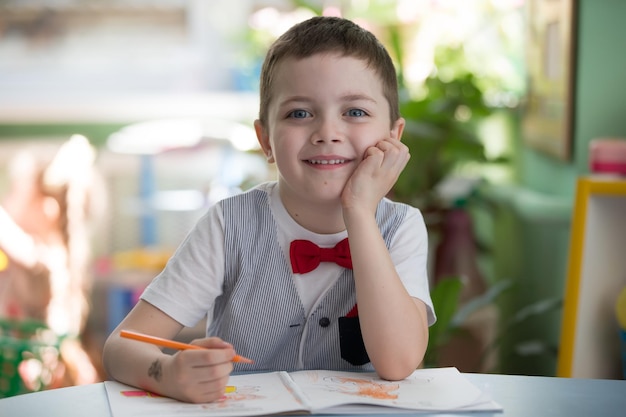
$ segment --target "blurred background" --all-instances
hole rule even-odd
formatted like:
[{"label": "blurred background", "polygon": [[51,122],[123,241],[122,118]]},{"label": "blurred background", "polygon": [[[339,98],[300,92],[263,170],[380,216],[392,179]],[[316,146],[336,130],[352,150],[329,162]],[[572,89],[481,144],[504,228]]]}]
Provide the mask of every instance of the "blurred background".
[{"label": "blurred background", "polygon": [[[13,226],[29,231],[15,217],[0,226],[0,302],[4,301],[4,328],[0,342],[14,350],[0,358],[15,370],[0,377],[0,391],[5,395],[105,379],[99,357],[103,341],[129,310],[146,284],[156,275],[200,215],[215,201],[276,177],[258,150],[252,124],[258,112],[258,74],[266,48],[293,23],[321,14],[348,17],[375,33],[388,49],[397,66],[401,91],[401,110],[408,123],[404,139],[411,149],[412,160],[389,197],[418,206],[426,215],[430,236],[430,279],[441,320],[432,332],[426,366],[454,365],[463,371],[542,375],[555,375],[571,216],[576,178],[588,173],[588,146],[593,137],[626,137],[626,124],[618,109],[626,108],[626,99],[617,86],[626,81],[626,59],[620,52],[626,6],[620,0],[319,0],[315,1],[259,0],[0,0],[0,199],[7,212],[22,190],[40,186],[49,197],[49,170],[80,165],[83,170],[69,168],[63,190],[66,201],[79,177],[90,209],[66,216],[84,225],[82,258],[88,264],[77,281],[88,302],[79,330],[67,337],[47,320],[7,307],[16,297],[10,283],[11,250],[1,245],[21,241],[10,234]],[[94,370],[72,364],[62,346],[65,340],[79,340]],[[21,168],[26,154],[43,174],[37,183]],[[14,321],[41,320],[37,331],[15,329]],[[87,142],[93,153],[71,153],[63,145]],[[181,338],[192,338],[203,333],[202,323],[195,329],[186,329]],[[24,366],[20,359],[27,350],[32,360]],[[42,350],[58,352],[50,361]],[[58,376],[76,367],[71,378]],[[54,331],[43,341],[41,329]]]}]

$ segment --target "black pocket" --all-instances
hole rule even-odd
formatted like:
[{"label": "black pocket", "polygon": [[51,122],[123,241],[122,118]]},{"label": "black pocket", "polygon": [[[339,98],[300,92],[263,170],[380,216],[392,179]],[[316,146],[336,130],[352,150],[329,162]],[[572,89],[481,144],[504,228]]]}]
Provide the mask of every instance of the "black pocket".
[{"label": "black pocket", "polygon": [[358,317],[340,317],[338,321],[339,329],[339,335],[341,355],[342,358],[351,364],[356,366],[363,365],[370,362],[367,352],[365,348],[362,336]]}]

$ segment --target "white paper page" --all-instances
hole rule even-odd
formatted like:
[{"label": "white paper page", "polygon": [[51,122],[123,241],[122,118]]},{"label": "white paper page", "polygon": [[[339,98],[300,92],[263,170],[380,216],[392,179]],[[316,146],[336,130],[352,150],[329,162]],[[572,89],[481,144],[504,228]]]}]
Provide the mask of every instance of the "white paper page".
[{"label": "white paper page", "polygon": [[[388,381],[378,378],[375,373],[352,373],[328,371],[307,371],[291,372],[290,376],[308,398],[308,402],[314,405],[313,412],[333,414],[360,413],[385,413],[402,412],[406,410],[421,411],[463,411],[474,410],[499,411],[503,408],[485,396],[483,392],[469,381],[455,368],[419,369],[403,381]],[[361,405],[373,405],[394,407],[397,409],[375,407],[369,410]]]},{"label": "white paper page", "polygon": [[139,389],[111,381],[105,381],[105,385],[110,406],[113,417],[187,417],[202,416],[207,417],[244,416],[254,416],[298,410],[303,407],[282,382],[281,372],[257,374],[235,375],[230,377],[228,385],[235,387],[233,392],[227,392],[222,400],[206,404],[196,404],[180,402],[169,398],[156,396]]}]

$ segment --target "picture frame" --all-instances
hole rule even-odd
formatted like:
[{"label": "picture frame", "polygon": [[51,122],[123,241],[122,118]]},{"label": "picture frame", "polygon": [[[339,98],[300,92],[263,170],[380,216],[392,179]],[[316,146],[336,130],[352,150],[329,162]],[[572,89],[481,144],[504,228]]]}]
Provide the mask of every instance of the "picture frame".
[{"label": "picture frame", "polygon": [[527,0],[527,29],[526,34],[527,92],[524,102],[522,117],[522,132],[524,142],[529,146],[559,160],[571,161],[573,152],[575,81],[575,74],[577,15],[577,0]]}]

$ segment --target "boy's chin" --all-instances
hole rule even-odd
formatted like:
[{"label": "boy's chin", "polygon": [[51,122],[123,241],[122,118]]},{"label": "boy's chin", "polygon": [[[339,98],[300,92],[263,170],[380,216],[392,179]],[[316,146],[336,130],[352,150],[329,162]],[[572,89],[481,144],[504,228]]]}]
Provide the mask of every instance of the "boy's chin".
[{"label": "boy's chin", "polygon": [[335,203],[340,204],[344,186],[328,186],[316,192],[311,194],[312,199],[318,199],[319,203],[328,204]]},{"label": "boy's chin", "polygon": [[307,201],[312,204],[340,204],[343,191],[348,180],[332,179],[334,180],[321,180],[318,182],[310,183],[305,187],[300,188],[296,193],[298,195],[294,197]]}]

